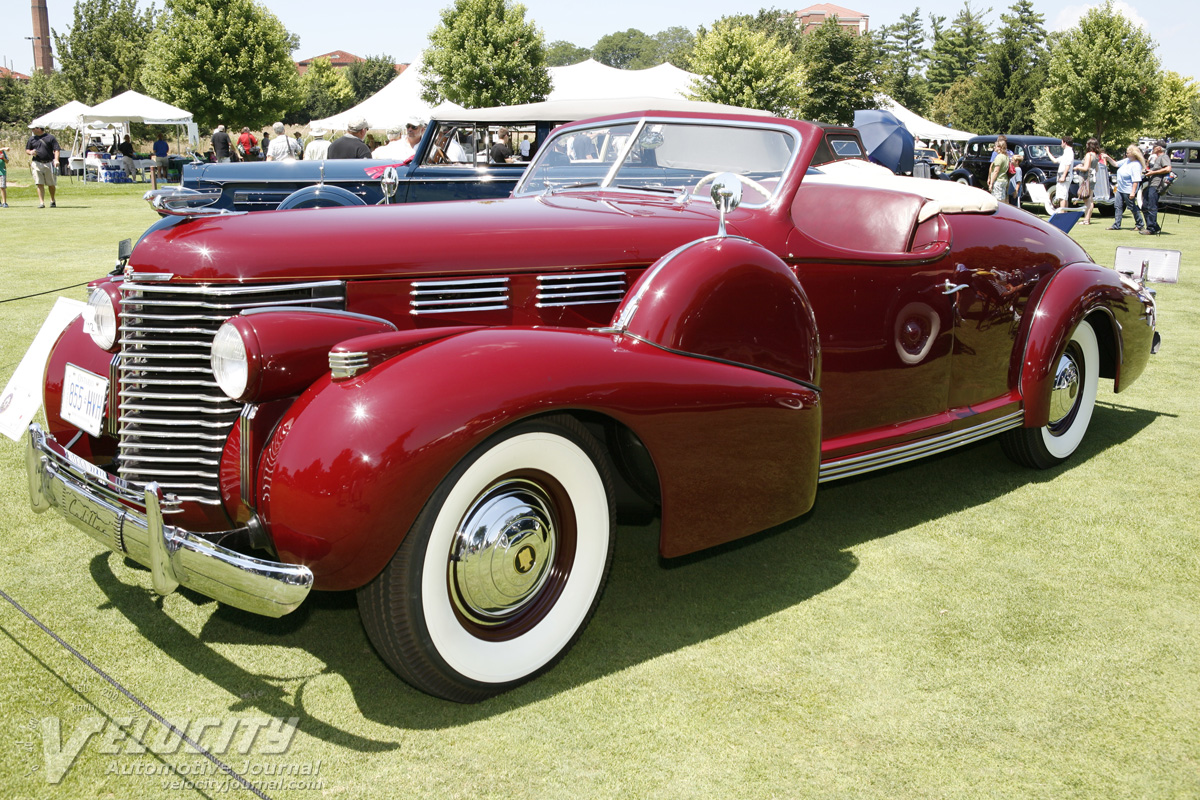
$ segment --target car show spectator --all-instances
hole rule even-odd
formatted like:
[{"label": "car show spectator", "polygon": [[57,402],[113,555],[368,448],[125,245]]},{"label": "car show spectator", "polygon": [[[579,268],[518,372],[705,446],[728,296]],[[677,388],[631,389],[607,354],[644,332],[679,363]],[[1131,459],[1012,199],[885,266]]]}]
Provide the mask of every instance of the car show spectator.
[{"label": "car show spectator", "polygon": [[222,123],[216,129],[212,135],[211,139],[213,147],[213,157],[219,163],[228,163],[238,159],[230,138],[225,127]]},{"label": "car show spectator", "polygon": [[299,159],[303,159],[304,146],[301,134],[299,131],[294,131],[294,139],[298,147],[298,151],[300,155],[296,157]]},{"label": "car show spectator", "polygon": [[348,123],[346,133],[341,137],[331,143],[326,157],[330,159],[346,159],[371,158],[371,151],[363,140],[367,136],[368,124],[364,118],[358,118]]},{"label": "car show spectator", "polygon": [[56,138],[42,127],[34,126],[32,135],[26,143],[26,153],[31,157],[31,171],[38,195],[40,208],[45,208],[45,190],[49,187],[50,207],[56,207],[56,170],[60,154],[60,146]]},{"label": "car show spectator", "polygon": [[256,137],[249,131],[248,127],[243,127],[238,139],[237,147],[239,153],[243,159],[250,160],[258,153],[257,149],[258,141]]},{"label": "car show spectator", "polygon": [[388,141],[372,151],[372,157],[378,159],[385,159],[392,160],[398,163],[405,161],[413,156],[414,150],[405,137],[405,126],[395,125],[387,129],[386,134]]},{"label": "car show spectator", "polygon": [[[267,149],[266,161],[296,161],[302,156],[302,149],[299,142],[286,135],[284,125],[281,121],[274,123],[273,128],[275,135]],[[264,133],[264,142],[267,137]]]},{"label": "car show spectator", "polygon": [[501,127],[498,132],[497,136],[497,140],[493,145],[490,151],[489,155],[491,163],[506,163],[513,157],[513,151],[509,143],[510,133],[507,127]]},{"label": "car show spectator", "polygon": [[1000,202],[1007,202],[1007,190],[1008,192],[1010,158],[1007,152],[1006,140],[998,138],[994,145],[994,154],[988,176],[988,187],[994,197]]},{"label": "car show spectator", "polygon": [[152,146],[155,160],[155,167],[152,171],[152,183],[155,188],[159,178],[167,181],[169,168],[169,154],[170,148],[162,133],[158,133],[155,141]]},{"label": "car show spectator", "polygon": [[1081,163],[1074,167],[1075,171],[1081,172],[1082,176],[1077,198],[1085,201],[1084,217],[1080,224],[1085,225],[1090,225],[1095,201],[1095,188],[1097,167],[1100,159],[1100,149],[1098,140],[1094,138],[1089,138],[1086,143],[1084,156]]},{"label": "car show spectator", "polygon": [[1062,148],[1062,153],[1057,160],[1058,166],[1055,198],[1061,210],[1066,210],[1069,205],[1069,192],[1073,174],[1074,160],[1073,139],[1069,135],[1061,138]]},{"label": "car show spectator", "polygon": [[116,145],[117,152],[121,155],[122,167],[127,177],[131,179],[136,171],[133,145],[129,134],[125,134],[122,141]]},{"label": "car show spectator", "polygon": [[0,147],[0,208],[8,208],[7,199],[7,172],[8,154],[7,156],[8,147]]},{"label": "car show spectator", "polygon": [[1102,150],[1100,157],[1111,166],[1116,168],[1116,195],[1114,199],[1114,224],[1107,230],[1120,230],[1125,206],[1129,208],[1135,220],[1136,229],[1140,232],[1145,231],[1142,215],[1136,203],[1137,192],[1142,181],[1145,167],[1144,157],[1137,146],[1130,144],[1126,151],[1126,157],[1118,162]]},{"label": "car show spectator", "polygon": [[312,140],[308,144],[304,151],[303,156],[304,160],[322,160],[326,158],[330,143],[326,137],[328,136],[328,131],[320,127],[313,127],[311,131]]},{"label": "car show spectator", "polygon": [[1143,197],[1143,211],[1145,215],[1146,227],[1146,232],[1150,234],[1157,234],[1161,231],[1158,222],[1158,202],[1160,195],[1165,189],[1172,169],[1170,160],[1165,151],[1165,142],[1160,140],[1154,143],[1151,154],[1144,177],[1146,181]]}]

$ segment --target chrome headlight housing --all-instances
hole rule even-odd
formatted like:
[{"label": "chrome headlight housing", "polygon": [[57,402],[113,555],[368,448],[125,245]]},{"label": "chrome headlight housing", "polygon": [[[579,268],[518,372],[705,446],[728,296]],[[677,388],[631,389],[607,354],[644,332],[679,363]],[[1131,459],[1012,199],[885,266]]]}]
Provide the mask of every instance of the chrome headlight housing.
[{"label": "chrome headlight housing", "polygon": [[112,349],[117,340],[118,331],[117,310],[113,296],[102,287],[97,286],[90,292],[84,316],[84,331],[90,334],[95,344],[101,349],[106,351]]},{"label": "chrome headlight housing", "polygon": [[223,392],[232,399],[236,400],[242,397],[247,389],[249,378],[249,358],[246,344],[241,333],[235,325],[226,322],[218,330],[213,340],[210,357],[210,364],[216,381]]}]

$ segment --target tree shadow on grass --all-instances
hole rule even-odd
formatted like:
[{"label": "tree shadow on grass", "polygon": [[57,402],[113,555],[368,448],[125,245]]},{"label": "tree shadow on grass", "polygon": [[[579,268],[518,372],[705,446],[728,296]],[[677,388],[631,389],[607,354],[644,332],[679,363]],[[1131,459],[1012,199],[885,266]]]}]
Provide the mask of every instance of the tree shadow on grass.
[{"label": "tree shadow on grass", "polygon": [[[803,517],[739,541],[683,558],[662,562],[657,553],[658,524],[621,530],[606,593],[588,630],[562,663],[534,682],[477,705],[464,706],[432,698],[407,686],[393,675],[373,651],[359,623],[353,593],[314,593],[294,614],[271,620],[226,606],[217,606],[197,637],[169,617],[146,586],[126,584],[114,574],[109,553],[92,560],[92,574],[117,610],[126,616],[150,642],[189,669],[241,699],[230,711],[252,708],[275,717],[300,716],[299,731],[352,750],[379,751],[397,748],[397,742],[370,739],[349,732],[337,723],[314,718],[305,708],[304,689],[316,677],[333,674],[345,681],[363,718],[397,730],[450,728],[489,718],[728,632],[805,601],[845,581],[857,569],[856,546],[994,500],[1028,483],[1050,480],[1135,435],[1162,414],[1105,403],[1097,406],[1088,436],[1071,462],[1047,471],[1029,470],[1006,461],[995,439],[883,472],[834,483],[821,488],[816,507]],[[289,687],[297,678],[258,674],[215,649],[214,644],[271,645],[298,648],[324,663],[324,669],[302,680],[294,698]],[[184,595],[199,606],[215,602],[185,590]]]}]

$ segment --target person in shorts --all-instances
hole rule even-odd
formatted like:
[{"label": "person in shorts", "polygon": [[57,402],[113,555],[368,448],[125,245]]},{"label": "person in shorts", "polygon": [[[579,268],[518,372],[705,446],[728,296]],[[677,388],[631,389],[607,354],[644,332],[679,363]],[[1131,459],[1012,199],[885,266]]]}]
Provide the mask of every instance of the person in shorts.
[{"label": "person in shorts", "polygon": [[60,155],[60,146],[55,137],[40,126],[33,128],[33,134],[26,143],[26,151],[31,159],[31,170],[39,199],[39,208],[45,208],[45,189],[49,186],[50,206],[55,208],[56,178],[55,167]]},{"label": "person in shorts", "polygon": [[156,166],[153,174],[155,186],[159,178],[166,181],[168,176],[169,160],[169,143],[165,141],[164,135],[158,132],[156,140],[152,146]]}]

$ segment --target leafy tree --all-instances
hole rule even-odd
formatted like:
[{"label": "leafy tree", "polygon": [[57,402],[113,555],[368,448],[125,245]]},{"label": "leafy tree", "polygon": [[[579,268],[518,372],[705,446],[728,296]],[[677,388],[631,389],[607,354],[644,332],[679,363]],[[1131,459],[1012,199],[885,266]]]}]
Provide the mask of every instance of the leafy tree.
[{"label": "leafy tree", "polygon": [[567,66],[582,62],[591,57],[591,50],[564,40],[556,40],[548,45],[546,49],[546,62],[548,67]]},{"label": "leafy tree", "polygon": [[924,46],[925,36],[920,20],[920,10],[918,6],[909,14],[901,16],[899,22],[884,28],[880,33],[884,58],[880,66],[882,90],[905,107],[922,114],[928,98],[927,83],[922,72],[930,54]]},{"label": "leafy tree", "polygon": [[0,75],[0,125],[17,125],[23,118],[24,91],[22,85],[10,74]]},{"label": "leafy tree", "polygon": [[949,87],[933,97],[928,108],[927,118],[937,123],[960,130],[979,129],[967,111],[967,100],[974,91],[975,77],[963,76]]},{"label": "leafy tree", "polygon": [[79,0],[75,3],[72,27],[64,34],[52,31],[61,72],[73,98],[90,105],[106,100],[125,91],[142,89],[139,73],[146,48],[153,30],[155,12],[153,7],[143,12],[138,11],[136,0]]},{"label": "leafy tree", "polygon": [[874,77],[870,64],[870,42],[862,40],[840,26],[835,17],[827,17],[822,25],[806,35],[801,57],[804,69],[806,97],[802,109],[803,118],[829,123],[852,124],[854,110],[876,108]]},{"label": "leafy tree", "polygon": [[1200,88],[1192,78],[1186,78],[1173,71],[1167,71],[1163,76],[1160,86],[1159,100],[1144,134],[1156,138],[1168,138],[1174,140],[1191,139],[1200,125],[1200,121],[1197,117],[1197,109],[1200,104]]},{"label": "leafy tree", "polygon": [[670,63],[681,69],[688,69],[695,44],[695,36],[688,28],[680,26],[673,26],[654,35],[654,39],[657,44],[658,56],[658,63]]},{"label": "leafy tree", "polygon": [[801,104],[803,75],[798,57],[788,48],[772,37],[743,23],[723,19],[716,22],[709,31],[701,30],[691,60],[692,71],[700,76],[692,83],[690,96],[694,99],[768,110],[780,116],[795,117]]},{"label": "leafy tree", "polygon": [[1035,120],[1038,130],[1054,135],[1090,133],[1103,142],[1119,144],[1132,138],[1152,113],[1158,98],[1158,60],[1151,37],[1115,10],[1111,0],[1103,6],[1092,8],[1083,15],[1077,27],[1070,29],[1057,40],[1052,52],[1047,82],[1035,104]]},{"label": "leafy tree", "polygon": [[609,34],[600,38],[592,48],[592,57],[600,63],[620,69],[642,69],[655,66],[661,62],[659,55],[659,44],[654,38],[635,28],[631,28],[625,31]]},{"label": "leafy tree", "polygon": [[798,55],[803,44],[803,35],[794,12],[773,8],[762,8],[755,15],[743,14],[723,17],[722,21],[743,25],[765,34]]},{"label": "leafy tree", "polygon": [[293,112],[285,116],[285,121],[289,123],[304,123],[334,115],[354,105],[357,101],[348,77],[343,72],[334,67],[327,57],[314,59],[300,80],[302,101],[299,107]]},{"label": "leafy tree", "polygon": [[942,30],[943,18],[930,17],[934,33],[929,66],[926,74],[931,92],[935,94],[942,92],[961,77],[975,75],[989,40],[989,33],[983,18],[992,11],[990,7],[982,11],[975,10],[967,0],[949,28]]},{"label": "leafy tree", "polygon": [[201,128],[211,128],[220,122],[257,128],[281,118],[299,103],[299,81],[291,53],[299,43],[272,13],[252,0],[166,0],[165,10],[160,14],[140,75],[148,93],[191,111]]},{"label": "leafy tree", "polygon": [[430,46],[423,54],[422,98],[428,103],[435,104],[448,100],[469,108],[526,103],[544,100],[550,89],[543,32],[525,17],[526,7],[503,0],[455,0],[454,6],[441,11],[441,22],[429,35]]},{"label": "leafy tree", "polygon": [[1049,54],[1045,44],[1044,17],[1034,11],[1031,0],[1017,0],[1010,14],[1001,14],[1002,25],[987,52],[971,91],[965,100],[965,111],[974,128],[982,131],[1030,134],[1034,131],[1033,111],[1034,103],[1045,85],[1049,63]]},{"label": "leafy tree", "polygon": [[351,91],[355,103],[363,101],[378,92],[396,77],[395,62],[391,55],[381,54],[377,56],[368,56],[365,60],[351,64],[343,71]]},{"label": "leafy tree", "polygon": [[69,100],[69,91],[60,73],[56,72],[49,74],[36,69],[31,72],[29,80],[25,82],[22,91],[20,120],[27,121],[57,108]]}]

